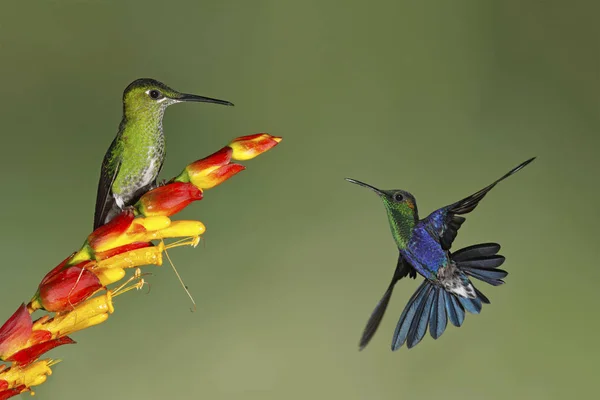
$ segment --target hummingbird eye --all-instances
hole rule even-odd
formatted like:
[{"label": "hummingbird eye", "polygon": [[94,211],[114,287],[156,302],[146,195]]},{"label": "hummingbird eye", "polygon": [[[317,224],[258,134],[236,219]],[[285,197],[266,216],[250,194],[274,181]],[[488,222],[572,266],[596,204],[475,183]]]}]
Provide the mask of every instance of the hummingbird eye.
[{"label": "hummingbird eye", "polygon": [[397,192],[399,193],[395,193],[393,196],[394,201],[399,202],[403,201],[404,200],[404,196],[401,193]]},{"label": "hummingbird eye", "polygon": [[158,99],[162,96],[160,92],[161,91],[155,90],[150,90],[148,93],[151,98],[154,99]]}]

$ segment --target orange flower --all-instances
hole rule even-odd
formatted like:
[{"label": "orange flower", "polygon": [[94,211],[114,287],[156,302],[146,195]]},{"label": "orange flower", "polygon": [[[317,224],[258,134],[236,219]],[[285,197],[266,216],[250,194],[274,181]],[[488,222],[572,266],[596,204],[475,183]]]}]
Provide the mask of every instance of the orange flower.
[{"label": "orange flower", "polygon": [[231,156],[233,151],[230,147],[225,147],[220,150],[207,157],[197,161],[187,166],[181,174],[174,180],[178,182],[190,182],[199,189],[207,189],[219,185],[236,174],[245,169],[244,166],[237,164],[230,164]]},{"label": "orange flower", "polygon": [[280,137],[272,136],[266,133],[261,133],[239,137],[237,138],[228,145],[233,150],[232,157],[235,160],[249,160],[265,152],[278,144],[283,139]]}]

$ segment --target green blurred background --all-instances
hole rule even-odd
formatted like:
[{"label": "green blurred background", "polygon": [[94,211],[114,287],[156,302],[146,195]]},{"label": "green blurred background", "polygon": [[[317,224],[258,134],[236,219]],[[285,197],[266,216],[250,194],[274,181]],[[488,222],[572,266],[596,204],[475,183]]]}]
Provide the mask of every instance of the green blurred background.
[{"label": "green blurred background", "polygon": [[[120,121],[122,89],[137,77],[154,77],[180,90],[231,100],[236,108],[186,104],[168,109],[165,119],[168,153],[162,176],[171,177],[189,162],[215,151],[234,137],[264,131],[285,137],[279,147],[247,163],[248,170],[212,191],[179,217],[201,219],[207,225],[206,245],[170,253],[199,305],[195,313],[169,266],[153,269],[151,293],[133,292],[116,299],[116,312],[105,324],[74,335],[79,344],[56,349],[50,356],[63,359],[47,383],[37,388],[39,399],[173,399],[190,398],[225,399],[559,399],[597,395],[598,346],[598,185],[600,138],[600,33],[595,2],[451,1],[165,1],[59,1],[31,2],[3,0],[0,13],[0,53],[3,193],[0,210],[3,261],[0,314],[3,320],[30,297],[41,277],[80,244],[91,228],[99,165]],[[405,188],[416,195],[422,215],[474,192],[530,156],[539,156],[535,163],[499,186],[468,219],[456,243],[459,247],[490,240],[502,243],[509,276],[505,287],[480,286],[492,301],[479,316],[469,315],[461,329],[450,327],[437,342],[428,335],[416,349],[389,351],[394,325],[417,283],[411,280],[399,284],[380,330],[366,351],[357,352],[358,340],[367,318],[386,287],[395,266],[396,254],[382,206],[373,194],[343,181],[348,176],[385,188]]]}]

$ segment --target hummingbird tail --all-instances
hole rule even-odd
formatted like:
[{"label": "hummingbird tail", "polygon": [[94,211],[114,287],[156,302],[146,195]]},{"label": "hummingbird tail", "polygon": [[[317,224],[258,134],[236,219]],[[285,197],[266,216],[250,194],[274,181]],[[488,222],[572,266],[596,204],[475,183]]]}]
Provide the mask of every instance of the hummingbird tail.
[{"label": "hummingbird tail", "polygon": [[[401,315],[394,334],[392,344],[392,350],[397,350],[406,342],[408,348],[412,348],[422,340],[429,325],[429,332],[435,340],[442,335],[446,328],[448,320],[455,326],[460,327],[465,319],[465,311],[475,314],[480,313],[483,303],[490,304],[489,299],[474,286],[475,298],[462,297],[448,291],[437,283],[426,279],[412,296]],[[460,271],[469,276],[495,286],[504,283],[502,279],[509,273],[498,268],[504,261],[504,257],[496,254],[500,248],[500,244],[492,243],[485,243],[472,246],[456,251],[451,257]]]},{"label": "hummingbird tail", "polygon": [[451,255],[452,259],[460,270],[472,277],[480,280],[494,286],[497,286],[504,283],[502,279],[508,275],[508,272],[497,268],[504,263],[505,259],[503,256],[497,254],[500,249],[500,245],[496,243],[484,243],[467,247],[457,251]]}]

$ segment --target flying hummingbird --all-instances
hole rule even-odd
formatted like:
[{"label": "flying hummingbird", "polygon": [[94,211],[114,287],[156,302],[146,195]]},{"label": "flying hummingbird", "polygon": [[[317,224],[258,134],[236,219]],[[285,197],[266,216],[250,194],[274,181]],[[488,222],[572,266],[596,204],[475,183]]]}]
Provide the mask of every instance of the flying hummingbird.
[{"label": "flying hummingbird", "polygon": [[123,116],[116,136],[104,157],[98,186],[94,220],[94,229],[108,222],[124,208],[135,203],[139,197],[149,189],[155,186],[157,177],[162,167],[165,155],[165,143],[162,124],[163,116],[167,107],[173,104],[184,102],[202,102],[233,106],[231,102],[195,95],[181,93],[154,79],[143,78],[133,81],[123,92]]},{"label": "flying hummingbird", "polygon": [[407,276],[415,279],[417,273],[425,278],[402,312],[392,340],[392,350],[397,350],[406,342],[409,349],[422,341],[428,326],[432,338],[437,339],[445,331],[448,319],[454,326],[462,326],[466,311],[476,314],[481,311],[482,303],[489,304],[489,300],[473,285],[470,278],[474,278],[495,286],[504,283],[502,279],[507,276],[507,272],[498,268],[506,259],[498,253],[501,245],[494,243],[486,243],[470,246],[454,252],[450,251],[452,243],[465,219],[462,215],[473,211],[486,194],[501,181],[517,172],[533,161],[535,157],[522,163],[488,186],[457,202],[434,211],[424,219],[419,219],[416,201],[413,195],[403,190],[381,190],[362,182],[347,178],[349,182],[371,189],[380,196],[386,209],[393,237],[399,250],[398,262],[390,284],[369,318],[359,344],[361,350],[367,345],[375,333],[382,319],[397,281]]}]

